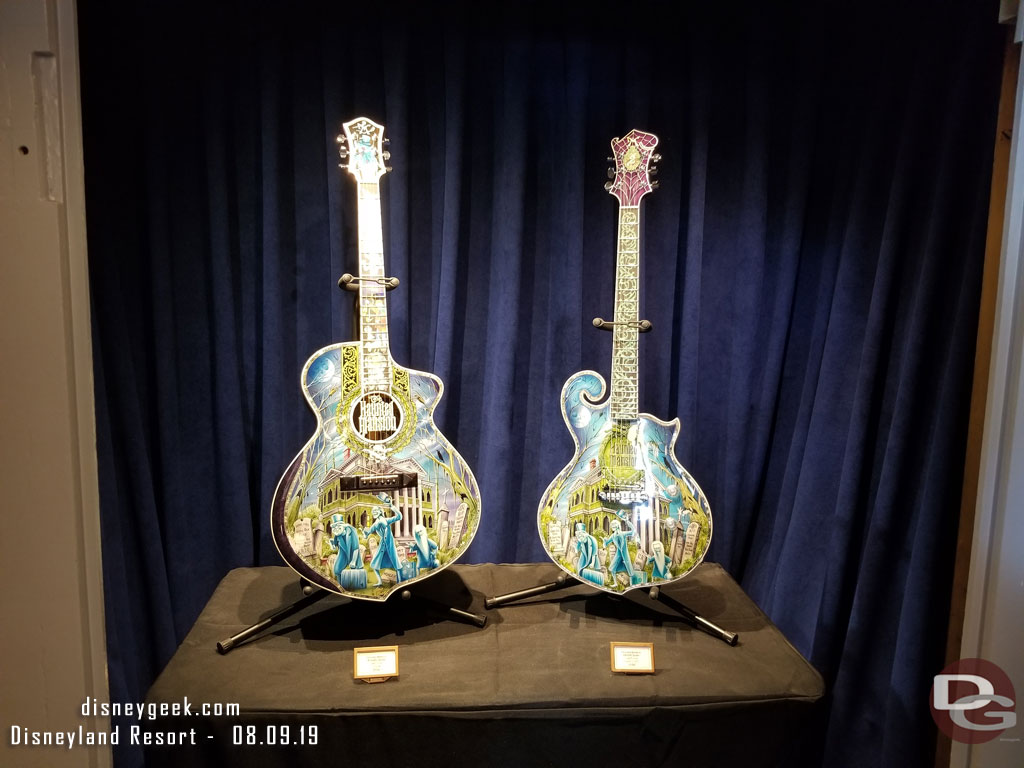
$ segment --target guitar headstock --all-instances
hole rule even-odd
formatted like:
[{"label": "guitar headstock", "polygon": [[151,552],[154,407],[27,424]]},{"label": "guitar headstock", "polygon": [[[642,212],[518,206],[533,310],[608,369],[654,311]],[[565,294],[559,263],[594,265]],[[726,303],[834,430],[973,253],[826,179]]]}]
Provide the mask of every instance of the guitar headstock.
[{"label": "guitar headstock", "polygon": [[615,169],[609,169],[609,174],[614,173],[613,181],[606,183],[605,188],[618,199],[621,206],[637,206],[641,198],[657,186],[657,182],[652,182],[650,177],[658,171],[654,166],[662,157],[653,151],[658,142],[657,136],[634,129],[622,138],[616,138],[611,141],[613,156],[607,159],[615,162]]},{"label": "guitar headstock", "polygon": [[366,118],[356,118],[342,125],[344,133],[338,136],[339,152],[342,162],[341,167],[346,169],[361,183],[374,183],[385,173],[392,169],[385,163],[390,157],[390,153],[382,148],[390,142],[383,138],[384,127]]}]

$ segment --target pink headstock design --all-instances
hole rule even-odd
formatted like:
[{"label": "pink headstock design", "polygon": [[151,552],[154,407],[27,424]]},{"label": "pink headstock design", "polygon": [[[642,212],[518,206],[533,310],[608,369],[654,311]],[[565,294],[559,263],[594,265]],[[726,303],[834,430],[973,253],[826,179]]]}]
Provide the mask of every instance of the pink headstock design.
[{"label": "pink headstock design", "polygon": [[650,166],[661,159],[653,150],[659,142],[657,136],[634,129],[622,138],[616,138],[611,141],[611,145],[615,164],[614,180],[606,185],[606,189],[619,200],[620,206],[637,206],[641,198],[658,184],[650,180],[650,176],[657,171]]},{"label": "pink headstock design", "polygon": [[367,118],[357,118],[343,124],[344,134],[337,137],[342,168],[346,169],[361,183],[374,183],[384,174],[392,169],[385,163],[390,157],[390,153],[382,148],[389,141],[383,138],[384,127]]}]

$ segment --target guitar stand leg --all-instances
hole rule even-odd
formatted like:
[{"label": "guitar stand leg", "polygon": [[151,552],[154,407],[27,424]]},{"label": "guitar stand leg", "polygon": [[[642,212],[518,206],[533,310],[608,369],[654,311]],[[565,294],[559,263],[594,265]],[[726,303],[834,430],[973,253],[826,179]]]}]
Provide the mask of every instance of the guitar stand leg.
[{"label": "guitar stand leg", "polygon": [[648,593],[649,597],[662,603],[678,613],[685,623],[723,641],[732,647],[738,644],[738,634],[726,630],[701,616],[685,605],[666,595],[657,587],[651,587]]},{"label": "guitar stand leg", "polygon": [[[684,622],[721,640],[731,646],[738,644],[738,634],[725,630],[698,614],[687,606],[664,594],[657,586],[649,588],[648,595],[651,599],[658,600],[665,605],[675,611]],[[486,598],[485,605],[487,609],[573,586],[577,583],[565,574],[560,574],[555,581],[526,589]]]},{"label": "guitar stand leg", "polygon": [[413,594],[410,590],[407,589],[402,591],[400,595],[402,600],[408,601],[415,597],[420,602],[426,605],[433,610],[442,614],[451,620],[458,621],[471,624],[481,628],[485,626],[488,618],[484,615],[474,614],[470,612],[462,610],[448,604],[439,601]]},{"label": "guitar stand leg", "polygon": [[327,596],[328,592],[304,582],[303,590],[304,596],[294,603],[285,607],[259,622],[224,640],[218,642],[216,646],[218,653],[223,654],[227,653],[239,644],[270,627],[278,623]]},{"label": "guitar stand leg", "polygon": [[496,596],[486,598],[485,607],[489,609],[512,602],[574,586],[576,582],[569,582],[567,574],[560,574],[555,581],[541,585]]}]

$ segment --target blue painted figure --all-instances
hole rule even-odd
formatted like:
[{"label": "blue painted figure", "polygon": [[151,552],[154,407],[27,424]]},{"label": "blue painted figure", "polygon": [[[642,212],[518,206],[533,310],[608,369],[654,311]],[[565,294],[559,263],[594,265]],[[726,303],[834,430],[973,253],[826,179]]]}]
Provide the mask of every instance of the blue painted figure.
[{"label": "blue painted figure", "polygon": [[372,138],[368,135],[363,134],[357,137],[353,149],[354,156],[354,161],[360,166],[371,168],[375,166],[377,162]]},{"label": "blue painted figure", "polygon": [[401,512],[386,494],[381,494],[377,497],[382,503],[388,505],[393,515],[386,518],[384,508],[375,506],[372,511],[373,521],[370,527],[363,529],[367,539],[372,534],[376,534],[379,538],[378,548],[370,564],[377,578],[377,584],[383,583],[380,573],[381,568],[395,569],[397,580],[401,581],[401,564],[395,542],[390,526],[394,523],[401,521],[403,517]]},{"label": "blue painted figure", "polygon": [[412,548],[415,552],[417,556],[418,568],[421,570],[427,568],[435,568],[439,567],[439,562],[437,558],[436,552],[438,548],[438,544],[428,538],[426,528],[420,524],[413,527],[413,537]]},{"label": "blue painted figure", "polygon": [[671,561],[666,556],[663,543],[657,540],[651,543],[652,554],[647,558],[647,564],[652,565],[652,580],[664,580],[669,578]]},{"label": "blue painted figure", "polygon": [[340,584],[342,580],[342,571],[346,569],[361,568],[359,560],[359,543],[358,534],[355,527],[345,522],[343,516],[339,514],[333,514],[331,520],[331,529],[332,537],[330,541],[332,548],[337,551],[337,557],[334,564],[334,573],[336,581]]},{"label": "blue painted figure", "polygon": [[587,581],[597,584],[603,584],[603,575],[600,570],[599,551],[596,539],[586,531],[586,526],[582,523],[577,523],[575,531],[575,548],[578,554],[576,569],[578,575]]},{"label": "blue painted figure", "polygon": [[577,565],[577,573],[588,568],[599,570],[598,553],[598,548],[596,539],[586,531],[586,527],[584,523],[577,523],[575,529],[575,548],[579,555]]},{"label": "blue painted figure", "polygon": [[605,538],[604,543],[606,548],[614,545],[616,550],[614,555],[610,559],[608,565],[608,573],[614,584],[616,573],[625,572],[630,580],[630,585],[638,581],[638,576],[635,572],[629,557],[628,544],[629,539],[635,534],[632,530],[622,530],[620,520],[613,520],[610,524],[610,534]]}]

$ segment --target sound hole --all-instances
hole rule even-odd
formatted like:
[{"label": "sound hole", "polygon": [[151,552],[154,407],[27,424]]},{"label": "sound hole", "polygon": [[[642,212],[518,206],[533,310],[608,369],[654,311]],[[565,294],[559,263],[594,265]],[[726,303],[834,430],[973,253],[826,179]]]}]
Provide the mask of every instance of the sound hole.
[{"label": "sound hole", "polygon": [[356,402],[353,408],[351,417],[353,429],[365,440],[376,443],[385,442],[396,434],[401,427],[402,419],[402,412],[398,402],[385,392],[371,392],[360,397]]}]

